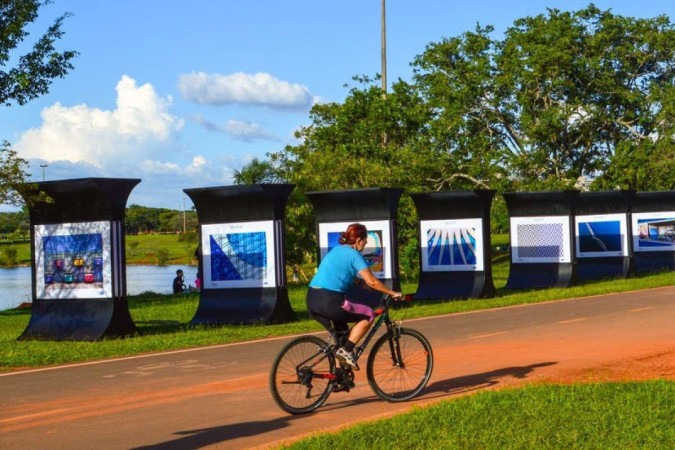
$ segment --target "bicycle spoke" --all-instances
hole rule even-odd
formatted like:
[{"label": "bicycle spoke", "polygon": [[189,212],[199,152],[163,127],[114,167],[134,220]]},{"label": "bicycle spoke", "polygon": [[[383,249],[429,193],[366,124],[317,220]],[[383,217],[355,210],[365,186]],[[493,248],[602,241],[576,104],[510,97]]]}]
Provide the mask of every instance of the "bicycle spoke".
[{"label": "bicycle spoke", "polygon": [[274,399],[281,408],[292,413],[299,413],[312,411],[322,404],[330,394],[334,378],[333,372],[334,366],[334,361],[323,353],[322,348],[327,344],[315,337],[303,337],[291,342],[280,352],[270,374],[270,385]]},{"label": "bicycle spoke", "polygon": [[378,395],[390,401],[399,401],[411,398],[424,388],[431,374],[433,358],[430,345],[417,331],[404,329],[398,339],[401,361],[397,361],[390,349],[390,335],[383,336],[374,346],[368,363],[368,375],[371,386]]}]

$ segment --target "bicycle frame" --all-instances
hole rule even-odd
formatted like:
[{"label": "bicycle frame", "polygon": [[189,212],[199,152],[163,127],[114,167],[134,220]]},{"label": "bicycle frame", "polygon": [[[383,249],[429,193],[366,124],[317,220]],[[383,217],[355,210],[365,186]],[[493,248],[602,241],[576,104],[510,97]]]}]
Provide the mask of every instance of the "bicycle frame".
[{"label": "bicycle frame", "polygon": [[[389,315],[390,299],[386,299],[384,304],[382,313],[378,315],[373,325],[365,337],[362,345],[358,346],[354,349],[355,358],[358,360],[365,350],[381,326],[384,324],[389,332],[396,338],[398,333],[394,332],[397,328],[391,320]],[[303,368],[309,368],[313,367],[324,359],[330,354],[334,352],[337,346],[332,344],[327,347],[323,348],[314,355],[299,363],[295,368],[299,374]],[[391,353],[394,359],[393,363],[399,367],[404,367],[397,338],[389,342]],[[323,379],[335,379],[339,378],[336,374],[329,373],[313,372],[312,377]],[[299,382],[303,383],[304,380]]]}]

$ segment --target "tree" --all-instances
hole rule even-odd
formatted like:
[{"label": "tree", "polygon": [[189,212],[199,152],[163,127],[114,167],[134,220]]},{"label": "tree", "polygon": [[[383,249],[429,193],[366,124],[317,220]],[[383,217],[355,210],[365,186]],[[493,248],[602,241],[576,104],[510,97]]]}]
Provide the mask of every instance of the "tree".
[{"label": "tree", "polygon": [[266,160],[261,160],[257,158],[253,158],[250,162],[243,166],[241,170],[235,170],[233,176],[234,184],[241,185],[247,185],[269,183],[279,183],[281,180],[275,168],[271,162]]},{"label": "tree", "polygon": [[24,182],[28,174],[26,170],[29,162],[17,156],[16,152],[11,149],[10,145],[7,141],[3,141],[0,147],[0,204],[4,204],[19,205],[21,202],[21,198],[14,187]]},{"label": "tree", "polygon": [[[63,22],[69,15],[65,14],[56,19],[43,35],[35,41],[31,50],[22,56],[11,55],[30,34],[25,28],[36,19],[40,8],[53,2],[49,0],[13,0],[0,3],[0,103],[9,106],[14,102],[20,105],[47,93],[54,78],[63,78],[73,67],[71,61],[79,54],[74,51],[56,51],[55,42],[62,37],[64,33],[61,28]],[[8,142],[3,141],[0,151],[0,203],[19,204],[21,199],[16,193],[15,187],[24,182],[29,174],[26,172],[27,162],[12,151]],[[6,69],[6,66],[12,61],[16,61],[16,66]]]},{"label": "tree", "polygon": [[[11,101],[22,105],[48,92],[54,78],[63,78],[73,67],[71,60],[79,54],[74,51],[68,51],[58,52],[54,46],[55,42],[62,37],[64,33],[61,28],[63,22],[70,14],[64,14],[55,20],[45,33],[35,42],[31,51],[19,57],[16,67],[0,71],[0,102],[10,107]],[[0,7],[0,67],[4,68],[10,60],[10,53],[29,36],[26,26],[37,19],[39,8],[51,4],[53,0],[14,0],[9,2],[4,2]]]},{"label": "tree", "polygon": [[[612,177],[614,158],[630,163],[622,154],[651,155],[657,146],[663,150],[669,146],[662,141],[672,141],[673,115],[666,111],[672,103],[672,87],[675,82],[675,30],[666,16],[649,19],[637,19],[618,16],[591,6],[573,14],[549,8],[548,14],[519,19],[506,31],[504,41],[490,39],[492,28],[488,27],[431,45],[415,61],[414,87],[436,112],[430,126],[429,144],[453,154],[458,166],[468,168],[469,175],[480,173],[480,167],[488,164],[495,168],[488,183],[492,186],[506,185],[513,189],[557,189],[573,187],[579,177]],[[653,178],[639,185],[641,189],[654,189],[664,184],[670,178]],[[665,177],[672,175],[672,158],[658,173]],[[619,187],[638,187],[636,183],[623,180]]]}]

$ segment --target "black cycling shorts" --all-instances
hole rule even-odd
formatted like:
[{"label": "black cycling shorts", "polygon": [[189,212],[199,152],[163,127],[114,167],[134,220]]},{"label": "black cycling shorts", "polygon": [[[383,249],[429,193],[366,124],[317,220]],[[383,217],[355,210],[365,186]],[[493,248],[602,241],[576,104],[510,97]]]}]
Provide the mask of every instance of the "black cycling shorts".
[{"label": "black cycling shorts", "polygon": [[[336,330],[344,330],[348,329],[348,323],[353,322],[358,322],[362,320],[372,320],[373,316],[372,309],[368,306],[359,304],[357,308],[361,313],[348,311],[350,301],[346,299],[344,293],[329,290],[320,288],[313,288],[309,287],[307,294],[306,301],[310,316],[323,325],[327,329],[331,329],[331,320]],[[344,308],[347,304],[347,309]]]}]

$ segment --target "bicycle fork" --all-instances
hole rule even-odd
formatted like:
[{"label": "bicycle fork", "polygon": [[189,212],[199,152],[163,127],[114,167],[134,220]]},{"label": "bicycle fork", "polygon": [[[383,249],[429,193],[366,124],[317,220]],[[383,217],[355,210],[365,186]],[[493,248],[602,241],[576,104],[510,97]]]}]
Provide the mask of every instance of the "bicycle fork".
[{"label": "bicycle fork", "polygon": [[406,367],[402,357],[399,339],[400,337],[400,327],[393,324],[390,329],[392,336],[389,340],[389,344],[393,366],[398,367],[402,369]]}]

